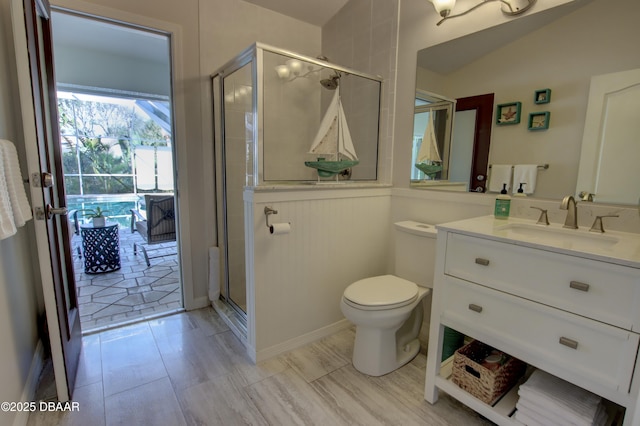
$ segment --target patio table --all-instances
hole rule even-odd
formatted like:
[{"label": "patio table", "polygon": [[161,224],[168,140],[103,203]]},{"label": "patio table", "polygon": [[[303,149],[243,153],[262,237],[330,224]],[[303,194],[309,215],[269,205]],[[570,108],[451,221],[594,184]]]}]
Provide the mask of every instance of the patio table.
[{"label": "patio table", "polygon": [[103,227],[95,227],[91,224],[85,224],[80,226],[84,256],[85,273],[90,274],[95,274],[111,272],[121,269],[119,243],[118,224],[107,224]]}]

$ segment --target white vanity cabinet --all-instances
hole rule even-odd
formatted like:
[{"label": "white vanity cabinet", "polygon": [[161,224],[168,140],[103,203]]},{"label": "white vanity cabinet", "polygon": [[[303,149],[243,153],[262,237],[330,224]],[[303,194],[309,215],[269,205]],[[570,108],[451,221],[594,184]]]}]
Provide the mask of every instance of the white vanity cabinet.
[{"label": "white vanity cabinet", "polygon": [[[610,246],[582,251],[558,239],[547,241],[541,237],[514,239],[504,232],[505,222],[491,217],[482,217],[438,226],[438,249],[434,285],[426,378],[425,399],[435,404],[440,389],[499,425],[521,424],[512,416],[517,400],[517,387],[492,407],[473,397],[449,380],[451,363],[441,361],[444,325],[452,328],[512,355],[535,367],[575,384],[625,408],[624,425],[640,425],[640,414],[636,409],[640,384],[640,372],[635,374],[640,338],[640,264],[633,256],[640,256],[640,240],[614,240]],[[597,245],[600,237],[584,234]]]}]

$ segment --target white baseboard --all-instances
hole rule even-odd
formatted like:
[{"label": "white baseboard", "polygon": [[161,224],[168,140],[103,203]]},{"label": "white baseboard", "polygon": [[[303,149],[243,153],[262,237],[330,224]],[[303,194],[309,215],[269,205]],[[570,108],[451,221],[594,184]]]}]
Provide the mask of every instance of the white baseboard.
[{"label": "white baseboard", "polygon": [[[44,367],[44,348],[41,340],[38,340],[25,385],[21,397],[21,402],[30,402],[34,401],[40,375]],[[28,421],[29,413],[28,411],[19,411],[13,421],[13,426],[26,426]]]},{"label": "white baseboard", "polygon": [[347,319],[342,319],[340,321],[286,341],[265,349],[257,351],[256,356],[256,363],[282,354],[298,348],[326,337],[348,328],[352,325]]},{"label": "white baseboard", "polygon": [[209,306],[211,303],[208,296],[204,296],[193,299],[193,306],[190,307],[186,310],[193,310],[203,308]]}]

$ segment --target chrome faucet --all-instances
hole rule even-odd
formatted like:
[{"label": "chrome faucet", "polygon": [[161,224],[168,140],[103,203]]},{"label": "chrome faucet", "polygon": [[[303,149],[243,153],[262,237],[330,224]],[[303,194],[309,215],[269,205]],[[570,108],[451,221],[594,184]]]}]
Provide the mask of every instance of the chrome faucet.
[{"label": "chrome faucet", "polygon": [[578,229],[577,222],[577,205],[575,200],[573,196],[569,195],[563,198],[560,208],[568,211],[563,228]]}]

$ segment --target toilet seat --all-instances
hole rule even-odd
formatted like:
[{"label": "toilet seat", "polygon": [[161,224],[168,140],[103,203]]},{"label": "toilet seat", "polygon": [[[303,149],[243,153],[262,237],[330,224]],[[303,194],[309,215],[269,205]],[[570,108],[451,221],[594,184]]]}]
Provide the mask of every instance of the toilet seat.
[{"label": "toilet seat", "polygon": [[360,280],[353,283],[344,291],[344,302],[357,309],[366,310],[384,310],[398,308],[409,304],[416,300],[418,296],[418,288],[416,284],[410,281],[391,275],[385,275]]}]

